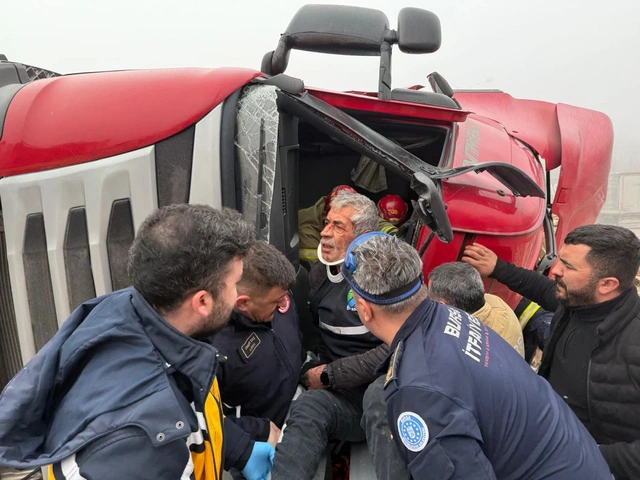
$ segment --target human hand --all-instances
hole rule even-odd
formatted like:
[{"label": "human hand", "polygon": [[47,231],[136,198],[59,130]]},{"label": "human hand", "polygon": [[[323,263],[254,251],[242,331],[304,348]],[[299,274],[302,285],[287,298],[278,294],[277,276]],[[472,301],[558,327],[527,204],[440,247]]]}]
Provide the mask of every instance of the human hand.
[{"label": "human hand", "polygon": [[462,261],[471,265],[483,276],[488,276],[492,274],[496,266],[498,257],[493,251],[482,245],[475,243],[466,246],[461,260]]},{"label": "human hand", "polygon": [[280,437],[281,431],[273,422],[270,422],[270,433],[267,442],[275,448],[277,444]]},{"label": "human hand", "polygon": [[308,390],[322,389],[325,388],[320,379],[321,374],[326,365],[327,364],[323,364],[308,370],[305,374],[305,385]]},{"label": "human hand", "polygon": [[267,477],[273,465],[275,454],[275,450],[273,446],[266,442],[255,442],[250,458],[242,471],[242,473],[247,480],[265,480]]}]

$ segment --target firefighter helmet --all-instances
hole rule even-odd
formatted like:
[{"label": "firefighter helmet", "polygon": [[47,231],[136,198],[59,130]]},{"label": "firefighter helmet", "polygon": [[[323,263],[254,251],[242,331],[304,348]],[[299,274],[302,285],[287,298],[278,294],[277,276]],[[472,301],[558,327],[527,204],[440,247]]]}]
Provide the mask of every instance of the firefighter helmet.
[{"label": "firefighter helmet", "polygon": [[405,221],[408,211],[408,206],[399,195],[386,195],[380,199],[377,204],[381,217],[396,226],[400,226]]},{"label": "firefighter helmet", "polygon": [[325,204],[323,214],[323,218],[327,216],[330,209],[331,202],[339,193],[344,192],[353,193],[357,193],[355,189],[347,185],[337,185],[332,191],[329,195],[325,197]]}]

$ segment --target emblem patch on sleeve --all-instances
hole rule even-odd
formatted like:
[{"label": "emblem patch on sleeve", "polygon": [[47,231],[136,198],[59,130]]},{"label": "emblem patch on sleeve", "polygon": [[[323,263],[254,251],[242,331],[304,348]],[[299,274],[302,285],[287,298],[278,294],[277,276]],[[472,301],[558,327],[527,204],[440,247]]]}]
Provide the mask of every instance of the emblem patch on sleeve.
[{"label": "emblem patch on sleeve", "polygon": [[255,332],[252,332],[245,340],[241,347],[241,351],[247,360],[252,356],[259,346],[261,342],[260,338],[258,336]]},{"label": "emblem patch on sleeve", "polygon": [[347,304],[346,309],[349,311],[353,312],[357,312],[355,298],[354,298],[352,289],[349,289],[347,296]]},{"label": "emblem patch on sleeve", "polygon": [[413,452],[418,452],[424,449],[429,439],[429,431],[427,425],[420,415],[407,411],[399,415],[397,422],[397,427],[398,433],[402,442],[407,449]]}]

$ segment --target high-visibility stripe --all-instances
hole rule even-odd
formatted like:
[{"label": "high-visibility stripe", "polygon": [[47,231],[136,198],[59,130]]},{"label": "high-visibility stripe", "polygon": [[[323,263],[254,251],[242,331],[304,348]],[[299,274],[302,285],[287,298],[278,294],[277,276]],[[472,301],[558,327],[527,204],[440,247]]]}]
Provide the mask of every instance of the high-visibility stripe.
[{"label": "high-visibility stripe", "polygon": [[56,478],[53,468],[53,465],[51,464],[50,463],[47,467],[47,476],[48,480],[61,480]]},{"label": "high-visibility stripe", "polygon": [[395,226],[391,225],[387,225],[380,230],[381,231],[384,233],[390,234],[398,230]]},{"label": "high-visibility stripe", "polygon": [[535,302],[531,302],[527,307],[522,313],[519,318],[520,327],[523,330],[531,319],[535,314],[541,307],[537,304]]},{"label": "high-visibility stripe", "polygon": [[340,327],[332,326],[320,321],[319,324],[320,328],[327,330],[340,335],[362,335],[370,332],[369,331],[366,326],[362,325],[361,326],[345,327]]},{"label": "high-visibility stripe", "polygon": [[73,454],[60,462],[61,469],[65,479],[68,480],[86,480],[86,478],[80,474],[79,467],[76,461],[76,456],[77,455]]},{"label": "high-visibility stripe", "polygon": [[300,252],[300,258],[304,260],[318,260],[317,249],[301,249]]},{"label": "high-visibility stripe", "polygon": [[192,403],[200,428],[198,432],[192,432],[187,441],[191,454],[193,465],[193,473],[196,480],[221,480],[223,461],[222,457],[223,435],[223,424],[222,405],[217,380],[215,378],[211,388],[206,398],[203,412],[198,412]]}]

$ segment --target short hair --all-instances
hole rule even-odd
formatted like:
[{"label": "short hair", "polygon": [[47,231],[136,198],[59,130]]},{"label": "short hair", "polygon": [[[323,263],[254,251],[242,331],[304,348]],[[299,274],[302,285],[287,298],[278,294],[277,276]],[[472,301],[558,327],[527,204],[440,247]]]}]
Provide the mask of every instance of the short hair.
[{"label": "short hair", "polygon": [[374,202],[366,196],[356,193],[342,191],[334,197],[331,203],[331,208],[340,209],[348,207],[353,208],[354,212],[350,219],[353,225],[355,235],[358,236],[369,231],[374,231],[378,230],[379,220],[378,210]]},{"label": "short hair", "polygon": [[623,227],[609,225],[595,224],[577,227],[566,236],[564,243],[568,245],[585,245],[591,248],[586,257],[587,262],[591,265],[597,278],[614,277],[618,279],[621,291],[631,288],[634,284],[634,280],[640,267],[640,239],[630,230]]},{"label": "short hair", "polygon": [[429,290],[431,298],[435,300],[441,300],[448,304],[471,314],[477,311],[484,306],[485,302],[484,297],[484,287],[481,276],[477,270],[469,264],[461,262],[452,262],[442,264],[431,271],[429,275]]},{"label": "short hair", "polygon": [[[357,266],[352,278],[363,291],[375,295],[385,294],[409,284],[422,274],[422,262],[416,250],[410,245],[395,237],[379,235],[372,237],[352,250],[356,258]],[[375,305],[383,312],[390,315],[396,315],[416,308],[426,298],[426,290],[423,286],[417,293],[406,299],[396,303],[387,305]]]},{"label": "short hair", "polygon": [[141,225],[129,251],[128,262],[128,272],[133,285],[148,302],[161,313],[169,313],[175,310],[188,295],[199,290],[207,290],[216,298],[222,288],[232,259],[244,257],[255,240],[254,228],[243,220],[237,211],[226,208],[218,210],[206,205],[180,204],[159,208],[149,215]]},{"label": "short hair", "polygon": [[244,266],[243,273],[239,285],[254,293],[259,293],[268,291],[275,287],[280,287],[286,290],[292,289],[296,281],[296,273],[294,267],[284,255],[275,247],[264,241],[257,241],[250,249],[243,262]]}]

